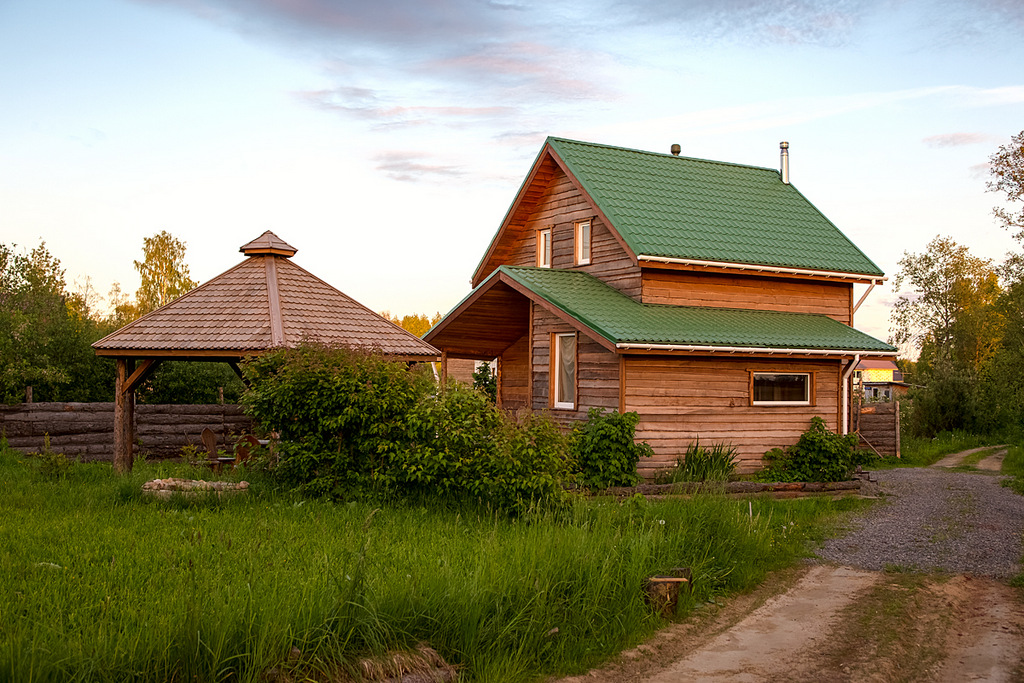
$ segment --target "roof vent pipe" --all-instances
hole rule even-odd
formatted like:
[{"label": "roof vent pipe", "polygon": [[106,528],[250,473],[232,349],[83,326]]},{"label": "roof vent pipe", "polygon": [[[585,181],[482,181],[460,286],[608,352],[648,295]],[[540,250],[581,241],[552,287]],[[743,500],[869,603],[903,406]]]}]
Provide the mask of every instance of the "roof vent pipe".
[{"label": "roof vent pipe", "polygon": [[780,173],[782,182],[785,184],[790,184],[789,175],[789,143],[783,140],[780,144],[781,168]]},{"label": "roof vent pipe", "polygon": [[673,156],[679,156],[681,152],[681,147],[677,142],[671,145],[670,151]]}]

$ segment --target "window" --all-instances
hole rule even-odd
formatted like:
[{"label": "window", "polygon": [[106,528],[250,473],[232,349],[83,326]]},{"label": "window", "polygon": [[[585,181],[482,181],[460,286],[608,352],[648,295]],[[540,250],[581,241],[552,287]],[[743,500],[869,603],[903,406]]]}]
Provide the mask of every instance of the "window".
[{"label": "window", "polygon": [[585,265],[591,263],[591,220],[575,223],[575,243],[576,265]]},{"label": "window", "polygon": [[553,369],[552,373],[553,383],[553,407],[561,409],[574,409],[576,404],[576,333],[570,334],[559,334],[553,335]]},{"label": "window", "polygon": [[551,229],[548,228],[537,231],[537,266],[542,267],[551,268],[552,245],[551,240]]},{"label": "window", "polygon": [[752,405],[811,405],[811,375],[807,373],[767,373],[753,372],[752,377]]}]

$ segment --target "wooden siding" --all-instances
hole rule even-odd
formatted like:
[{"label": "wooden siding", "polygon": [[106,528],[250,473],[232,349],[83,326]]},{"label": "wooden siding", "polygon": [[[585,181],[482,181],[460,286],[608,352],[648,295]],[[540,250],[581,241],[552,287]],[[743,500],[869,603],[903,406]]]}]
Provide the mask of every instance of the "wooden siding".
[{"label": "wooden siding", "polygon": [[505,409],[512,410],[529,407],[530,403],[529,370],[529,334],[524,334],[521,338],[511,345],[501,356],[499,362],[499,406]]},{"label": "wooden siding", "polygon": [[[558,269],[577,269],[591,274],[633,298],[639,298],[641,289],[640,270],[633,262],[611,231],[596,215],[594,209],[567,176],[559,170],[548,182],[547,190],[540,196],[521,229],[508,229],[502,239],[510,243],[495,251],[495,255],[503,255],[505,260],[492,259],[492,265],[537,266],[537,231],[547,228],[552,228],[552,267]],[[575,266],[575,222],[592,219],[591,250],[591,264]]]},{"label": "wooden siding", "polygon": [[646,303],[751,309],[803,313],[823,314],[847,325],[851,325],[852,297],[852,284],[820,281],[761,277],[750,275],[728,275],[687,271],[645,269],[642,276],[642,301]]},{"label": "wooden siding", "polygon": [[567,333],[576,331],[539,305],[534,304],[532,344],[533,381],[532,404],[533,410],[548,410],[555,420],[564,426],[569,426],[579,420],[586,420],[588,408],[597,407],[608,410],[617,410],[619,406],[619,357],[582,333],[577,335],[577,401],[575,410],[552,409],[549,402],[551,343],[551,333]]},{"label": "wooden siding", "polygon": [[471,386],[473,385],[473,374],[475,371],[475,360],[458,358],[448,358],[446,361],[447,365],[446,374],[447,378],[455,380]]},{"label": "wooden siding", "polygon": [[[792,361],[765,359],[710,357],[684,358],[627,356],[625,363],[624,410],[637,412],[641,418],[637,428],[637,439],[650,443],[655,453],[654,457],[639,464],[640,474],[650,477],[656,470],[672,466],[689,444],[699,438],[702,444],[725,443],[737,447],[741,473],[760,469],[763,453],[772,448],[793,445],[808,427],[813,416],[821,416],[830,429],[837,430],[839,403],[839,363],[826,361]],[[750,372],[811,372],[816,381],[815,406],[750,406],[749,381]]]}]

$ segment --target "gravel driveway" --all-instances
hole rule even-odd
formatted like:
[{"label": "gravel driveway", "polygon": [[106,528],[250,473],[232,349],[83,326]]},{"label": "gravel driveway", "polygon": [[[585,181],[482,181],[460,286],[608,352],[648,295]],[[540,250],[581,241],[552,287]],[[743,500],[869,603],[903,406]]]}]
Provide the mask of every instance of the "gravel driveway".
[{"label": "gravel driveway", "polygon": [[873,473],[888,500],[866,512],[842,538],[829,540],[818,553],[822,560],[846,566],[874,570],[937,570],[1003,579],[1010,578],[1021,571],[1022,537],[1024,533],[1024,497],[1000,485],[1000,477],[979,472],[955,471],[934,467],[884,470]]}]

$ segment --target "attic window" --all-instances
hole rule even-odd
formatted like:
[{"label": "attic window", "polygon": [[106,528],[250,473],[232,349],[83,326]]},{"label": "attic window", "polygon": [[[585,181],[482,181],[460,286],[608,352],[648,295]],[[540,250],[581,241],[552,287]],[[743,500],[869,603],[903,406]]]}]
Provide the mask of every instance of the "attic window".
[{"label": "attic window", "polygon": [[552,245],[551,238],[551,228],[546,228],[537,231],[537,267],[551,268]]},{"label": "attic window", "polygon": [[591,263],[591,236],[592,232],[590,220],[575,223],[575,252],[577,265],[586,265]]},{"label": "attic window", "polygon": [[771,373],[753,372],[751,378],[751,405],[811,405],[812,400],[811,385],[811,373]]}]

